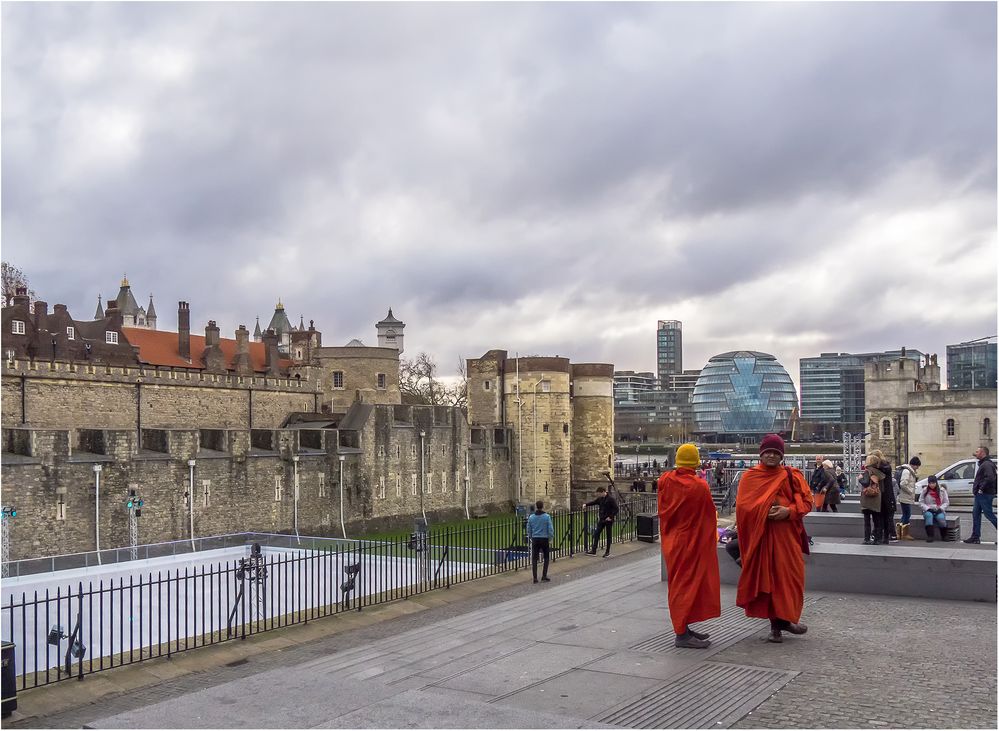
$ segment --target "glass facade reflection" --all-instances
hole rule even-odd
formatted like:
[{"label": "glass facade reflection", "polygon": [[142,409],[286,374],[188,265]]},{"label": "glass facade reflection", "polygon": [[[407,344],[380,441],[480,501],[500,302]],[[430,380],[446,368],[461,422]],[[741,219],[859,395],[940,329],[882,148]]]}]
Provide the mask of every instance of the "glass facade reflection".
[{"label": "glass facade reflection", "polygon": [[712,357],[700,373],[693,391],[692,403],[697,432],[703,435],[712,435],[729,439],[752,438],[760,435],[786,431],[793,411],[798,405],[797,393],[789,374],[773,355],[752,351],[733,351]]}]

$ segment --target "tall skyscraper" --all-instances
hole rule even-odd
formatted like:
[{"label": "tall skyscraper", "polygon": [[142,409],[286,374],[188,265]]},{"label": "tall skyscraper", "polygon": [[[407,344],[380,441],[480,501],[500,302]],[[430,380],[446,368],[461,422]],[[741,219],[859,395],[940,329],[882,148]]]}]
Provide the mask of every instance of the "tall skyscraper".
[{"label": "tall skyscraper", "polygon": [[997,385],[997,336],[993,336],[953,345],[948,345],[946,351],[947,389],[995,389]]},{"label": "tall skyscraper", "polygon": [[669,382],[669,376],[683,372],[682,354],[682,322],[673,320],[659,320],[657,330],[657,370],[660,387],[664,389]]}]

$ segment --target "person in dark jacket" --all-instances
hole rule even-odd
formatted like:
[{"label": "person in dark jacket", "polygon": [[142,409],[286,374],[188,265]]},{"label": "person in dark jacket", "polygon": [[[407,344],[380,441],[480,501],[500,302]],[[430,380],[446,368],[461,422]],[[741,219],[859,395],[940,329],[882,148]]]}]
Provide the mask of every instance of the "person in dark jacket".
[{"label": "person in dark jacket", "polygon": [[893,482],[893,466],[880,449],[872,453],[879,458],[880,462],[878,469],[886,476],[881,483],[881,506],[880,517],[882,525],[882,543],[887,544],[892,540],[898,540],[895,528],[894,517],[897,508],[897,504]]},{"label": "person in dark jacket", "polygon": [[981,518],[983,513],[995,528],[997,521],[992,502],[996,499],[997,489],[997,471],[996,464],[991,459],[989,449],[984,446],[980,446],[973,455],[979,460],[972,489],[974,500],[972,534],[964,543],[980,543],[981,533]]},{"label": "person in dark jacket", "polygon": [[840,497],[839,484],[836,478],[835,469],[833,463],[829,460],[823,460],[821,471],[824,477],[823,481],[820,485],[820,492],[823,493],[823,502],[820,512],[826,512],[830,511],[838,513],[838,505],[841,501]]},{"label": "person in dark jacket", "polygon": [[601,486],[596,489],[597,496],[595,500],[585,503],[583,507],[599,506],[599,516],[593,539],[592,550],[586,552],[591,555],[596,555],[601,533],[606,529],[606,549],[603,557],[609,556],[612,540],[612,533],[613,523],[619,509],[616,500],[608,493],[606,488]]},{"label": "person in dark jacket", "polygon": [[531,547],[533,583],[539,583],[537,572],[539,556],[543,554],[544,560],[541,581],[546,582],[551,581],[547,576],[550,558],[550,542],[554,537],[554,531],[553,522],[550,515],[544,511],[544,501],[538,500],[535,505],[536,510],[527,520],[527,532]]},{"label": "person in dark jacket", "polygon": [[865,535],[863,541],[865,545],[888,543],[888,537],[883,534],[883,522],[880,515],[880,511],[882,503],[880,494],[885,489],[886,475],[879,470],[880,459],[874,454],[870,454],[866,459],[864,471],[857,483],[861,489],[860,498],[860,506],[863,514]]}]

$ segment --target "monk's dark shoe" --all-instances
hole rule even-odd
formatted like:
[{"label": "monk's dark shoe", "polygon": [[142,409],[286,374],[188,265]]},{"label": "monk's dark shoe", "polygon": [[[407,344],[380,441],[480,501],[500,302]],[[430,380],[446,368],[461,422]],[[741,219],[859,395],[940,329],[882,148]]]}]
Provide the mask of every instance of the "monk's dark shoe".
[{"label": "monk's dark shoe", "polygon": [[693,633],[689,632],[682,635],[676,635],[675,642],[675,647],[679,648],[702,649],[708,648],[711,644],[709,640],[696,638]]},{"label": "monk's dark shoe", "polygon": [[804,635],[807,631],[807,626],[801,623],[790,623],[783,629],[791,634],[798,635]]},{"label": "monk's dark shoe", "polygon": [[701,633],[691,629],[688,627],[687,633],[698,639],[705,640],[710,637],[710,633]]},{"label": "monk's dark shoe", "polygon": [[765,637],[766,641],[774,643],[782,643],[783,642],[781,631],[777,630],[772,630],[774,631],[769,632],[766,638]]}]

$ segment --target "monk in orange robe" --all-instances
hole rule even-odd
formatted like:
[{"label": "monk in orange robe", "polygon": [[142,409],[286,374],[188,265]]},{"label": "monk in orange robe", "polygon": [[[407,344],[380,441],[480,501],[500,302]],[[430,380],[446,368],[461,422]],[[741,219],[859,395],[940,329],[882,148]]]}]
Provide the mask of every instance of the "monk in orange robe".
[{"label": "monk in orange robe", "polygon": [[696,476],[695,470],[700,461],[698,450],[693,444],[684,444],[677,450],[675,470],[663,473],[658,482],[658,506],[661,546],[667,569],[669,613],[676,636],[674,646],[701,649],[710,646],[709,635],[691,630],[688,624],[720,616],[720,583],[717,553],[717,516],[709,488],[704,479]]},{"label": "monk in orange robe", "polygon": [[782,466],[785,442],[777,435],[772,434],[765,437],[760,446],[761,464],[746,471],[740,479],[736,501],[736,519],[742,566],[736,601],[749,617],[768,618],[772,625],[767,640],[781,643],[783,631],[803,635],[808,628],[799,622],[804,598],[805,572],[802,541],[804,534],[802,519],[812,508],[812,493],[799,470]]}]

